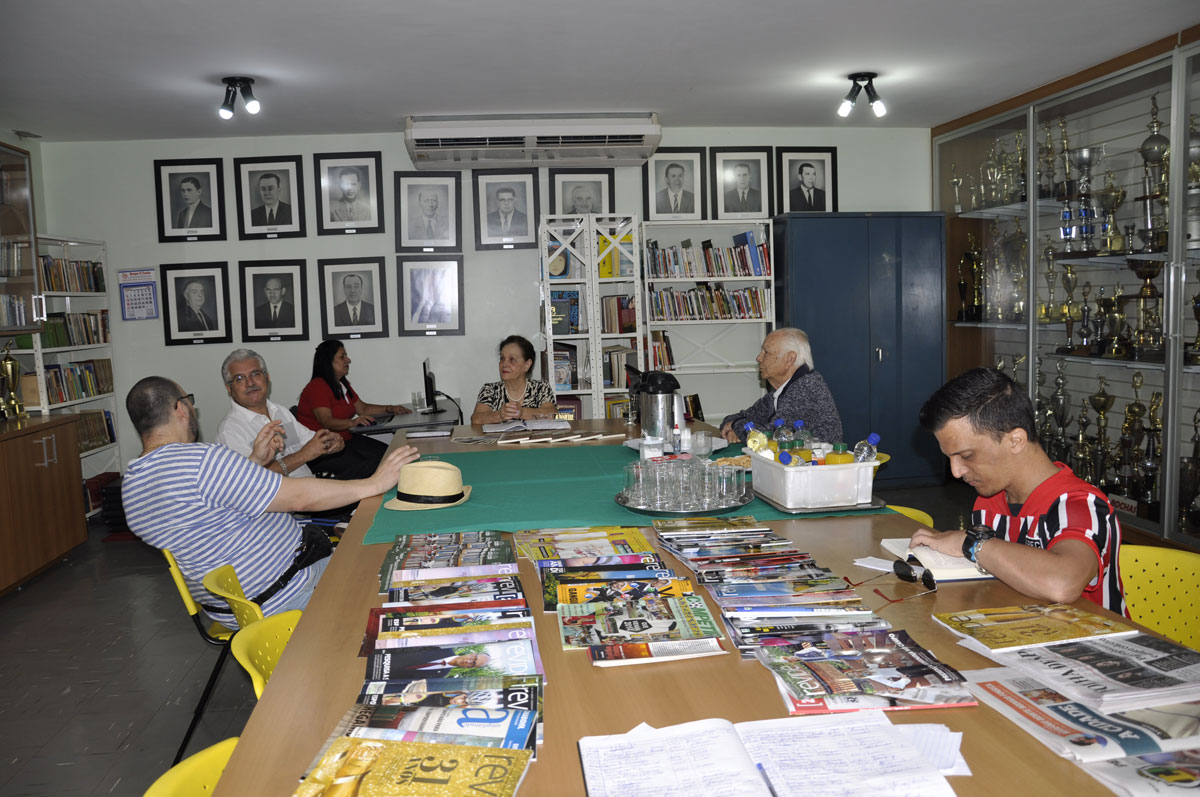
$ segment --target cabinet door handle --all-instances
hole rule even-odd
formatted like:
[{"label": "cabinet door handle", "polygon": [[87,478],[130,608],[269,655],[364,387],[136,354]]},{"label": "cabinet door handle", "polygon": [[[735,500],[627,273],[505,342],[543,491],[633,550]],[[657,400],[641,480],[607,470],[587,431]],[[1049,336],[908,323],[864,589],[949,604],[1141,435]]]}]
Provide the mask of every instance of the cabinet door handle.
[{"label": "cabinet door handle", "polygon": [[35,462],[33,467],[49,467],[50,463],[46,445],[47,437],[43,436],[37,441],[42,447],[42,455],[43,459],[41,463]]},{"label": "cabinet door handle", "polygon": [[874,350],[877,362],[882,362],[883,358],[883,351],[882,347],[876,347]]},{"label": "cabinet door handle", "polygon": [[48,460],[48,464],[56,464],[58,463],[56,434],[51,434],[49,438],[51,442],[53,452],[50,459]]}]

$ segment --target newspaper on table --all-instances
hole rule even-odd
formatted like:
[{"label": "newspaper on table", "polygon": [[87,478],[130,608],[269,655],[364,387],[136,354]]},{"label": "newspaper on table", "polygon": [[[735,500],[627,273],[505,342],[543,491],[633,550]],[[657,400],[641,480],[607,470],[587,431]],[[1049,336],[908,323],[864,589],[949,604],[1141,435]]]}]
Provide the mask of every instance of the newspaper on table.
[{"label": "newspaper on table", "polygon": [[1041,681],[1065,696],[1098,711],[1109,713],[1166,704],[1200,700],[1200,653],[1175,643],[1145,634],[1123,637],[1107,637],[992,654],[988,657],[1007,667],[1014,668]]},{"label": "newspaper on table", "polygon": [[994,668],[962,673],[968,680],[968,689],[981,701],[995,709],[1057,754],[1083,762],[1099,761],[1133,756],[1200,748],[1200,701],[1160,706],[1106,714],[1069,699],[1042,681],[1009,668]]},{"label": "newspaper on table", "polygon": [[1091,763],[1081,766],[1086,772],[1118,795],[1178,795],[1194,789],[1200,782],[1200,748],[1191,750],[1144,755]]}]

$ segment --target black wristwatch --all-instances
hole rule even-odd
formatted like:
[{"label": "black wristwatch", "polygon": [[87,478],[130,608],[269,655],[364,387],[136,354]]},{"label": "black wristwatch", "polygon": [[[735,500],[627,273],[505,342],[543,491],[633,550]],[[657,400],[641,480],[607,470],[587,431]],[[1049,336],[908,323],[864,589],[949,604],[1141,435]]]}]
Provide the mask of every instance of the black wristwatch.
[{"label": "black wristwatch", "polygon": [[976,525],[965,531],[965,535],[962,547],[962,554],[969,561],[978,566],[976,560],[977,546],[984,541],[995,538],[998,536],[995,530],[985,525]]}]

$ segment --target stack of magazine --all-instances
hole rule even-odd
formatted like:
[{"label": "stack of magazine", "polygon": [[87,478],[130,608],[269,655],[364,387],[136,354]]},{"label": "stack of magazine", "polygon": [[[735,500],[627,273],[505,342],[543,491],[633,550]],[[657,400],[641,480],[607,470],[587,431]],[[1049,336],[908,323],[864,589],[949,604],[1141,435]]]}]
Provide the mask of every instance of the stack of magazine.
[{"label": "stack of magazine", "polygon": [[[472,783],[468,772],[456,773],[466,793],[485,786],[495,794],[513,794],[544,735],[541,722],[545,679],[530,611],[517,576],[513,550],[496,531],[399,537],[387,554],[379,579],[387,601],[370,612],[360,654],[366,657],[364,684],[355,704],[343,715],[296,794],[310,795],[334,794],[338,784],[361,781],[361,793],[372,793],[367,782],[389,783],[387,776],[403,777],[405,762],[473,760],[481,767],[494,760],[496,781]],[[368,759],[372,766],[355,768],[353,759]],[[473,748],[493,748],[484,756]]]}]

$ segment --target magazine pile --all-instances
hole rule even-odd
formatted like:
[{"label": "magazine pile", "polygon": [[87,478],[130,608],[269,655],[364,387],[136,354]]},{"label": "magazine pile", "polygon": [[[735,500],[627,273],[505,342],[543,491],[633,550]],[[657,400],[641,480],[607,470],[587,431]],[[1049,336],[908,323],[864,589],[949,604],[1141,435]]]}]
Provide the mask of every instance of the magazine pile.
[{"label": "magazine pile", "polygon": [[610,666],[705,657],[724,653],[720,627],[689,578],[679,577],[665,565],[644,535],[636,527],[587,527],[537,530],[515,534],[518,551],[536,565],[542,589],[543,610],[557,616],[560,644],[564,650],[586,650],[594,666]]},{"label": "magazine pile", "polygon": [[729,518],[700,518],[654,521],[654,528],[662,546],[682,561],[706,588],[719,607],[723,624],[744,658],[755,658],[772,672],[790,715],[801,715],[872,709],[937,708],[978,705],[963,683],[963,676],[870,610],[846,581],[819,565],[809,553],[799,551],[791,541],[756,523],[752,516]]},{"label": "magazine pile", "polygon": [[[381,794],[402,784],[404,794],[429,795],[480,793],[514,795],[542,737],[542,713],[545,678],[531,615],[517,575],[513,548],[494,531],[398,537],[386,556],[380,582],[387,600],[370,612],[360,654],[366,657],[364,685],[355,703],[342,717],[295,794],[307,797],[347,793]],[[412,775],[437,766],[440,783]]]}]

